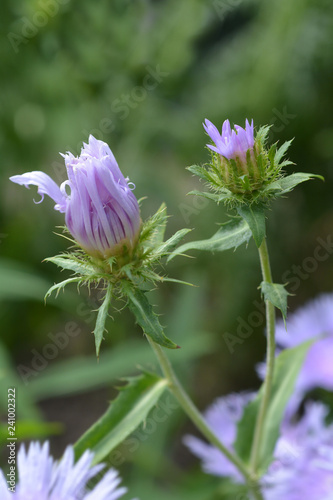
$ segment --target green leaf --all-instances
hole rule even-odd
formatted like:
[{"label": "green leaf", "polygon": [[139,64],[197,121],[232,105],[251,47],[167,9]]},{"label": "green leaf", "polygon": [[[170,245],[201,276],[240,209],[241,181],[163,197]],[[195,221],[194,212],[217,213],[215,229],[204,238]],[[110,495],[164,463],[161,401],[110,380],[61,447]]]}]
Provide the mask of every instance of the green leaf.
[{"label": "green leaf", "polygon": [[167,254],[175,248],[179,242],[183,239],[185,235],[192,231],[190,230],[192,229],[185,228],[178,231],[170,238],[159,247],[157,248],[156,253],[158,253],[161,255],[165,255]]},{"label": "green leaf", "polygon": [[[276,358],[276,362],[271,395],[264,424],[264,428],[259,456],[259,468],[263,474],[273,458],[275,445],[279,435],[279,431],[281,423],[287,403],[293,392],[296,380],[307,353],[314,341],[311,340],[291,349],[286,349]],[[237,436],[234,447],[239,456],[245,462],[249,464],[256,421],[263,395],[263,384],[256,398],[248,404],[241,419],[238,424],[238,429]]]},{"label": "green leaf", "polygon": [[241,217],[246,221],[251,230],[253,237],[258,248],[259,248],[265,236],[266,229],[265,218],[265,214],[264,207],[260,204],[248,206],[244,205],[238,208],[238,212]]},{"label": "green leaf", "polygon": [[211,176],[207,170],[204,167],[196,165],[192,165],[192,166],[187,167],[187,171],[188,170],[195,175],[209,182],[211,181]]},{"label": "green leaf", "polygon": [[109,408],[106,412],[78,441],[74,446],[76,458],[80,457],[87,448],[93,451],[95,455],[93,461],[94,465],[102,460],[146,419],[149,412],[155,405],[167,386],[167,380],[154,374],[145,373],[139,376],[131,378],[126,386],[122,388],[118,396],[111,404]]},{"label": "green leaf", "polygon": [[109,307],[112,297],[112,287],[111,283],[108,283],[106,294],[103,302],[98,311],[94,332],[96,351],[96,355],[99,359],[100,346],[103,339],[103,335],[105,330],[105,324],[108,314]]},{"label": "green leaf", "polygon": [[213,201],[217,203],[219,203],[229,197],[227,192],[225,193],[218,194],[207,192],[202,192],[197,190],[193,190],[188,193],[188,195],[192,195],[199,196],[206,198]]},{"label": "green leaf", "polygon": [[169,256],[168,261],[172,259],[177,255],[182,254],[189,250],[195,250],[212,251],[210,252],[227,250],[232,248],[236,248],[245,242],[248,242],[251,236],[251,232],[247,223],[241,219],[236,221],[232,221],[224,225],[209,239],[190,242],[180,246]]},{"label": "green leaf", "polygon": [[286,326],[287,306],[287,298],[289,294],[285,288],[285,286],[281,284],[270,283],[265,281],[263,281],[260,286],[262,292],[264,296],[264,299],[269,301],[277,308],[281,310],[283,319]]},{"label": "green leaf", "polygon": [[276,152],[275,157],[275,161],[277,165],[278,163],[279,165],[280,161],[287,151],[293,141],[293,139],[285,142],[281,146]]},{"label": "green leaf", "polygon": [[279,191],[278,196],[289,192],[300,183],[316,178],[320,179],[324,181],[324,178],[320,175],[313,174],[300,172],[298,172],[282,178],[274,182],[270,185],[270,189],[278,189]]},{"label": "green leaf", "polygon": [[151,238],[151,245],[154,246],[155,244],[162,243],[163,241],[166,228],[167,220],[168,216],[167,215],[167,208],[165,203],[162,203],[160,207],[155,215],[158,223],[156,225],[154,229],[154,232]]},{"label": "green leaf", "polygon": [[154,247],[158,243],[162,242],[164,237],[165,230],[168,216],[167,215],[166,206],[163,202],[156,213],[143,222],[142,228],[140,234],[140,241],[145,243],[150,247]]},{"label": "green leaf", "polygon": [[266,143],[268,134],[272,125],[268,125],[264,126],[261,126],[256,135],[256,141],[258,141],[262,144],[264,144]]},{"label": "green leaf", "polygon": [[84,275],[88,275],[95,272],[94,267],[78,262],[78,260],[74,259],[69,256],[57,256],[53,257],[44,259],[45,261],[50,262],[55,264],[63,269],[70,270],[77,274]]},{"label": "green leaf", "polygon": [[273,144],[270,148],[268,152],[268,158],[270,162],[272,167],[274,168],[275,164],[276,156],[277,147],[276,144]]},{"label": "green leaf", "polygon": [[163,329],[159,322],[158,317],[153,311],[152,307],[147,298],[144,292],[138,289],[134,289],[128,282],[122,281],[122,288],[124,293],[128,298],[129,302],[128,303],[130,309],[134,315],[138,324],[140,325],[144,333],[150,337],[155,342],[164,347],[174,349],[180,347],[164,335]]}]

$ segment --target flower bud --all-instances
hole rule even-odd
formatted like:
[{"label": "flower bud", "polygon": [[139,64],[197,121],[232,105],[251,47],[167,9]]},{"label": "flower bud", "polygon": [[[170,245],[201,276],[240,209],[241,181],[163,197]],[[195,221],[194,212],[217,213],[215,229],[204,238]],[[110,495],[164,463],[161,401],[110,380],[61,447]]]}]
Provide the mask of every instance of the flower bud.
[{"label": "flower bud", "polygon": [[[11,177],[11,181],[27,187],[31,184],[38,186],[38,192],[42,197],[41,202],[46,194],[56,202],[55,209],[65,214],[66,225],[76,241],[87,253],[99,258],[105,258],[123,253],[124,249],[131,251],[135,245],[139,235],[141,223],[139,208],[137,200],[131,190],[128,180],[124,178],[108,145],[90,135],[88,144],[83,143],[80,156],[76,157],[70,153],[64,155],[68,178],[60,187],[47,175],[42,172],[31,172]],[[71,193],[68,194],[67,185]]]},{"label": "flower bud", "polygon": [[246,124],[244,129],[236,124],[232,130],[228,119],[223,122],[221,135],[218,130],[210,121],[206,119],[204,126],[207,133],[216,145],[206,144],[213,152],[213,165],[219,173],[222,182],[222,186],[234,193],[246,194],[259,189],[266,181],[270,176],[268,165],[267,155],[262,146],[261,141],[254,140],[254,132],[253,119],[251,125],[246,119]]}]

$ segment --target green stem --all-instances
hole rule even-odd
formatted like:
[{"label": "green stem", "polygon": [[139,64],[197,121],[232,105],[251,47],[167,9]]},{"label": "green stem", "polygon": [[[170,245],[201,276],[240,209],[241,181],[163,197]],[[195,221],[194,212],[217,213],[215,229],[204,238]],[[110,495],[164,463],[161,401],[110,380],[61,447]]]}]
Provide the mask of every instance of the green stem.
[{"label": "green stem", "polygon": [[172,368],[171,364],[163,349],[148,336],[147,338],[159,361],[162,370],[164,375],[168,381],[170,390],[176,398],[183,409],[188,416],[209,442],[217,448],[232,462],[242,475],[248,485],[251,492],[256,500],[264,500],[257,483],[253,481],[252,476],[243,462],[239,458],[223,445],[219,439],[208,425],[185,391]]},{"label": "green stem", "polygon": [[[273,378],[275,359],[275,309],[271,301],[265,300],[266,310],[267,347],[266,364],[266,373],[263,391],[263,395],[256,422],[251,452],[251,457],[250,461],[252,474],[256,474],[260,457],[260,448],[264,426],[265,419],[269,402],[271,391]],[[263,280],[269,283],[272,283],[272,276],[266,239],[264,239],[259,249],[259,254]]]}]

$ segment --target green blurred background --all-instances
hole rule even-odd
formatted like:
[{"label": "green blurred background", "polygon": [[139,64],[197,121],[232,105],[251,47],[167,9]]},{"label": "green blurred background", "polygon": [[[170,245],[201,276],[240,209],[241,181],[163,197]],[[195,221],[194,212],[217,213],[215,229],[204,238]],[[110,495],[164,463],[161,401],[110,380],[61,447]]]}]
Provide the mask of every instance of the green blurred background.
[{"label": "green blurred background", "polygon": [[[77,296],[75,286],[43,305],[43,295],[51,284],[66,276],[42,259],[67,249],[67,241],[57,236],[55,227],[63,224],[63,216],[53,210],[53,202],[46,198],[42,205],[35,205],[36,189],[29,191],[8,182],[8,176],[41,169],[60,183],[67,177],[59,151],[77,154],[90,133],[109,144],[124,174],[136,184],[136,197],[147,197],[142,210],[144,218],[152,214],[165,200],[170,216],[167,236],[183,227],[195,228],[187,240],[208,238],[226,218],[224,209],[185,194],[201,185],[184,167],[208,161],[202,122],[207,117],[219,127],[226,118],[243,126],[245,118],[253,118],[256,125],[271,124],[270,141],[283,141],[295,137],[288,157],[298,165],[289,169],[322,174],[327,182],[313,181],[299,187],[286,198],[273,203],[268,222],[268,235],[275,282],[290,281],[294,295],[289,300],[290,311],[321,292],[332,290],[333,274],[332,258],[313,264],[313,254],[320,238],[326,242],[333,230],[333,120],[333,3],[328,0],[270,0],[182,0],[122,0],[93,2],[86,0],[3,0],[1,49],[1,190],[0,229],[1,365],[0,369],[1,407],[5,413],[7,388],[11,384],[18,388],[18,408],[22,438],[41,438],[52,435],[53,454],[59,456],[67,443],[73,442],[106,408],[120,377],[137,372],[136,365],[156,366],[129,311],[116,312],[110,321],[99,366],[94,359],[93,314],[98,304],[95,294]],[[168,268],[168,275],[195,283],[196,289],[166,283],[153,296],[170,337],[183,348],[170,356],[198,406],[203,409],[216,397],[232,391],[258,387],[254,363],[263,359],[265,346],[262,323],[248,339],[234,345],[232,353],[225,341],[225,334],[237,335],[241,317],[246,323],[260,297],[257,287],[260,281],[258,258],[253,241],[248,247],[212,256],[202,253],[194,259],[176,258]],[[147,499],[227,498],[217,480],[199,474],[199,465],[180,443],[183,434],[194,430],[178,410],[173,409],[164,423],[155,424],[153,432],[142,429],[135,453],[125,443],[120,452],[123,459],[115,462],[134,496]],[[76,330],[66,346],[56,348],[53,339],[67,328]]]}]

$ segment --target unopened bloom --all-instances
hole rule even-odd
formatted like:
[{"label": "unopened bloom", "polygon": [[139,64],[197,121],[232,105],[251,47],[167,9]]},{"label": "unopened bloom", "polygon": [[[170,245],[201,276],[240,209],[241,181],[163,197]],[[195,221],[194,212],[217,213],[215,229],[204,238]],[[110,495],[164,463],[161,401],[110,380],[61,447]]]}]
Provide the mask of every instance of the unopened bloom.
[{"label": "unopened bloom", "polygon": [[[138,203],[130,188],[128,181],[121,172],[115,158],[107,144],[90,135],[88,144],[83,143],[80,157],[75,157],[71,152],[64,155],[68,178],[60,187],[46,174],[42,172],[35,171],[13,176],[9,179],[16,183],[27,187],[31,184],[38,186],[38,192],[42,197],[41,202],[46,194],[56,202],[55,209],[65,214],[66,225],[76,241],[86,252],[99,258],[106,258],[123,252],[125,246],[130,251],[135,245],[139,234],[141,222]],[[70,193],[66,192],[69,187]]]},{"label": "unopened bloom", "polygon": [[255,137],[253,119],[250,124],[246,119],[245,128],[236,125],[232,129],[229,120],[224,121],[221,132],[207,119],[203,125],[206,132],[214,144],[206,144],[212,152],[212,160],[210,172],[211,187],[218,192],[226,194],[226,188],[231,194],[231,198],[243,203],[251,202],[261,196],[264,198],[268,196],[267,186],[278,178],[282,167],[290,163],[286,161],[279,163],[290,142],[278,152],[275,144],[267,151],[265,145],[269,127],[261,127]]},{"label": "unopened bloom", "polygon": [[246,157],[247,151],[253,150],[254,144],[254,132],[253,119],[250,125],[247,119],[246,122],[245,129],[235,124],[235,129],[231,129],[229,120],[225,120],[222,126],[221,135],[218,130],[207,118],[205,121],[204,127],[207,133],[215,144],[215,146],[208,144],[207,146],[212,150],[230,160],[231,159],[237,160],[238,157],[241,161],[246,161]]},{"label": "unopened bloom", "polygon": [[60,462],[56,462],[49,454],[49,446],[47,442],[42,446],[38,442],[30,443],[27,453],[23,444],[19,450],[17,463],[18,469],[18,482],[12,486],[6,479],[2,471],[0,469],[0,500],[116,500],[125,494],[127,489],[123,487],[118,487],[121,481],[116,470],[112,469],[105,473],[102,479],[89,491],[86,484],[104,468],[103,464],[91,466],[94,454],[87,450],[75,465],[74,460],[74,454],[72,446],[67,448]]},{"label": "unopened bloom", "polygon": [[[303,417],[297,422],[286,419],[282,422],[280,433],[274,452],[274,458],[268,469],[260,480],[264,500],[332,500],[333,484],[333,425],[326,425],[327,408],[320,403],[309,402],[306,406]],[[254,394],[232,394],[225,397],[219,398],[208,410],[205,415],[208,424],[228,449],[233,450],[233,444],[236,438],[238,421],[242,418],[245,407]],[[244,479],[236,469],[217,448],[204,442],[200,439],[187,435],[185,442],[192,452],[202,460],[202,467],[205,472],[217,476],[231,477],[236,483],[243,483]]]},{"label": "unopened bloom", "polygon": [[[333,294],[323,294],[316,299],[309,302],[288,316],[287,321],[287,332],[285,328],[282,320],[277,322],[276,327],[276,341],[279,351],[284,348],[292,348],[306,341],[313,339],[314,343],[310,347],[307,353],[305,360],[297,378],[293,394],[288,406],[288,409],[291,413],[295,411],[307,392],[320,387],[333,392]],[[263,376],[265,369],[265,365],[261,365],[258,370],[259,374]]]}]

